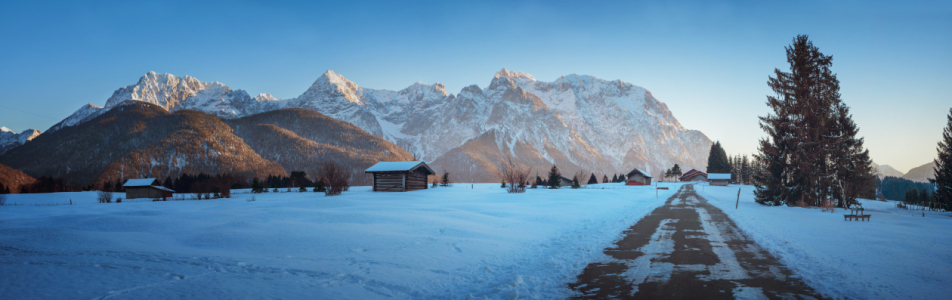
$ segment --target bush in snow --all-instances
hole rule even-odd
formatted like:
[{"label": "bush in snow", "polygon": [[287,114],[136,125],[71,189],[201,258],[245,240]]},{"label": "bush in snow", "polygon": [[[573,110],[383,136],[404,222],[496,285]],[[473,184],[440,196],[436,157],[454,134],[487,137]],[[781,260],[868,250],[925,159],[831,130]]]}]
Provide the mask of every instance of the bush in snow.
[{"label": "bush in snow", "polygon": [[97,194],[97,198],[98,196],[99,203],[107,203],[111,202],[113,196],[112,192],[102,191],[98,191]]},{"label": "bush in snow", "polygon": [[325,195],[328,196],[340,195],[341,193],[349,188],[349,184],[348,180],[350,172],[348,170],[334,162],[329,161],[324,163],[321,169],[320,181],[323,181],[327,186],[325,191]]},{"label": "bush in snow", "polygon": [[[507,189],[507,193],[521,193],[525,192],[526,187],[529,182],[531,167],[522,168],[512,162],[511,158],[508,158],[506,162],[503,163],[501,173],[502,183],[502,187]],[[506,184],[506,183],[508,183],[508,188]]]},{"label": "bush in snow", "polygon": [[444,187],[449,187],[451,184],[452,183],[449,177],[449,173],[445,170],[444,169],[444,173],[441,177],[441,185]]}]

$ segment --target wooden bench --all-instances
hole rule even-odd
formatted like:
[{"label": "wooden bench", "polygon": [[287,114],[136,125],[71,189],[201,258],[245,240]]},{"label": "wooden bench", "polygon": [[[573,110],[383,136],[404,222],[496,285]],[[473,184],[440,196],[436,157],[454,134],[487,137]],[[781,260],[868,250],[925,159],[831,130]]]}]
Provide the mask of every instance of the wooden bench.
[{"label": "wooden bench", "polygon": [[669,188],[667,187],[657,187],[658,190],[669,190]]},{"label": "wooden bench", "polygon": [[853,220],[857,220],[857,219],[861,221],[864,220],[869,221],[870,217],[870,215],[864,215],[864,209],[863,207],[859,207],[857,208],[848,208],[851,210],[851,214],[845,215],[844,216],[844,220],[852,221]]},{"label": "wooden bench", "polygon": [[848,221],[856,220],[858,220],[857,219],[861,221],[864,220],[869,221],[870,215],[844,215],[845,220],[850,220]]}]

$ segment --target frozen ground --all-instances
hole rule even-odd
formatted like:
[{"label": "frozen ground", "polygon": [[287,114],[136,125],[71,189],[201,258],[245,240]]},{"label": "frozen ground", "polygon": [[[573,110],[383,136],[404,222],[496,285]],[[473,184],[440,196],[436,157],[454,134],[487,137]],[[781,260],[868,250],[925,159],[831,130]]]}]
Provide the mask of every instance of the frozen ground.
[{"label": "frozen ground", "polygon": [[[867,214],[872,215],[869,222],[844,221],[843,215],[850,212],[840,209],[830,213],[815,209],[761,206],[753,201],[753,186],[732,185],[727,187],[697,186],[696,190],[712,204],[723,210],[743,230],[754,240],[767,249],[797,274],[801,275],[805,282],[826,296],[837,298],[862,299],[948,299],[952,293],[952,233],[952,213],[897,209],[894,201],[860,200]],[[741,191],[739,208],[735,208],[739,187]]]},{"label": "frozen ground", "polygon": [[620,236],[622,232],[678,190],[676,183],[656,199],[654,187],[625,187],[618,184],[594,185],[592,189],[529,190],[524,194],[507,194],[496,184],[458,184],[453,187],[403,193],[375,193],[358,186],[338,197],[325,197],[314,192],[253,195],[236,191],[231,199],[196,201],[97,203],[95,192],[18,195],[9,195],[8,205],[0,208],[0,294],[6,299],[54,298],[59,299],[280,298],[337,299],[409,298],[460,299],[563,298],[571,293],[566,286],[591,261],[603,256],[600,252]]}]

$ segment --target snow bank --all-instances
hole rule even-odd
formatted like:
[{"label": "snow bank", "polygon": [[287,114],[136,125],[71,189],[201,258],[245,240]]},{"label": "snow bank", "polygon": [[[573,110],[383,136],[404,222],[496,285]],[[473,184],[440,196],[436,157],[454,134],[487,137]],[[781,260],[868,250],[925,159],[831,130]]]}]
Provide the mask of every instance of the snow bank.
[{"label": "snow bank", "polygon": [[158,202],[125,200],[120,204],[97,204],[96,192],[12,195],[8,201],[19,205],[0,207],[0,273],[10,280],[0,282],[0,294],[13,299],[46,298],[324,298],[345,299],[408,298],[461,299],[563,298],[573,293],[565,287],[589,262],[603,258],[602,252],[626,229],[677,191],[677,184],[656,198],[654,187],[627,187],[620,184],[591,185],[589,189],[529,190],[524,194],[508,194],[496,184],[458,184],[453,187],[401,193],[374,193],[367,187],[354,187],[337,198],[315,193],[270,193],[254,195],[236,191],[232,199]]},{"label": "snow bank", "polygon": [[[947,234],[952,227],[952,213],[938,212],[918,211],[896,209],[894,201],[883,202],[871,200],[860,200],[866,213],[872,215],[869,222],[844,221],[843,214],[850,214],[848,210],[839,209],[832,213],[824,213],[819,209],[762,206],[754,202],[753,186],[732,185],[727,187],[709,186],[696,186],[699,193],[730,216],[740,228],[758,243],[766,248],[797,274],[801,275],[805,282],[827,296],[837,298],[864,299],[944,299],[952,292],[952,250],[952,235]],[[735,209],[738,189],[741,189],[739,208]]]}]

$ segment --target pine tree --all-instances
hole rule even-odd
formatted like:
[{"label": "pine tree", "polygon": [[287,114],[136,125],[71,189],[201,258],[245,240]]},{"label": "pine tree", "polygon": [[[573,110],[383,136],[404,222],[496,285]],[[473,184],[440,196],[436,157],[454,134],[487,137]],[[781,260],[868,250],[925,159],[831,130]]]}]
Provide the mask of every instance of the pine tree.
[{"label": "pine tree", "polygon": [[573,177],[571,189],[576,189],[580,188],[580,184],[579,180],[578,175],[574,175]]},{"label": "pine tree", "polygon": [[561,187],[561,176],[562,176],[558,168],[554,165],[553,166],[550,170],[548,178],[548,187],[551,189],[557,189]]},{"label": "pine tree", "polygon": [[0,183],[0,194],[6,194],[9,192],[7,192],[8,190],[3,183]]},{"label": "pine tree", "polygon": [[444,171],[444,173],[441,178],[442,178],[442,180],[441,184],[443,187],[447,187],[449,186],[451,182],[450,180],[448,171]]},{"label": "pine tree", "polygon": [[943,138],[937,145],[938,156],[934,161],[935,165],[933,169],[933,179],[931,181],[934,185],[936,189],[933,193],[935,201],[943,205],[945,210],[952,211],[952,110],[951,108],[947,118],[947,125],[943,131]]},{"label": "pine tree", "polygon": [[622,183],[627,181],[625,180],[627,179],[625,174],[619,174],[618,182]]},{"label": "pine tree", "polygon": [[609,183],[609,177],[608,179],[607,174],[606,174],[604,175],[603,176],[602,183]]},{"label": "pine tree", "polygon": [[596,176],[592,173],[589,179],[587,184],[598,184]]},{"label": "pine tree", "polygon": [[537,174],[535,181],[533,185],[533,188],[537,188],[539,186],[546,186],[545,181],[540,177],[538,173]]},{"label": "pine tree", "polygon": [[256,177],[254,177],[252,181],[251,187],[252,189],[252,193],[259,193],[263,192],[263,187],[260,182],[260,180]]},{"label": "pine tree", "polygon": [[844,207],[854,203],[857,196],[872,193],[870,188],[875,182],[871,175],[871,163],[861,137],[857,137],[858,129],[853,122],[847,106],[840,100],[838,77],[831,71],[832,57],[821,53],[805,35],[795,37],[791,45],[785,48],[791,72],[786,72],[776,69],[767,84],[776,95],[767,97],[767,104],[771,109],[771,113],[760,118],[760,124],[767,134],[766,138],[760,140],[755,162],[760,165],[754,172],[755,202],[772,205],[803,203],[807,205],[820,205],[825,199],[835,198],[838,206]]},{"label": "pine tree", "polygon": [[730,163],[725,151],[719,141],[712,144],[709,152],[708,163],[706,173],[730,173]]},{"label": "pine tree", "polygon": [[931,197],[929,193],[926,189],[923,189],[919,191],[918,200],[921,204],[925,205],[927,201],[928,202]]},{"label": "pine tree", "polygon": [[682,170],[678,164],[674,164],[674,166],[670,169],[670,173],[671,173],[669,177],[679,177],[683,175]]},{"label": "pine tree", "polygon": [[903,200],[904,203],[909,204],[914,204],[918,202],[919,193],[917,189],[911,189],[906,191],[905,196]]},{"label": "pine tree", "polygon": [[618,179],[618,177],[616,173],[611,180],[612,183],[615,183],[619,182]]}]

